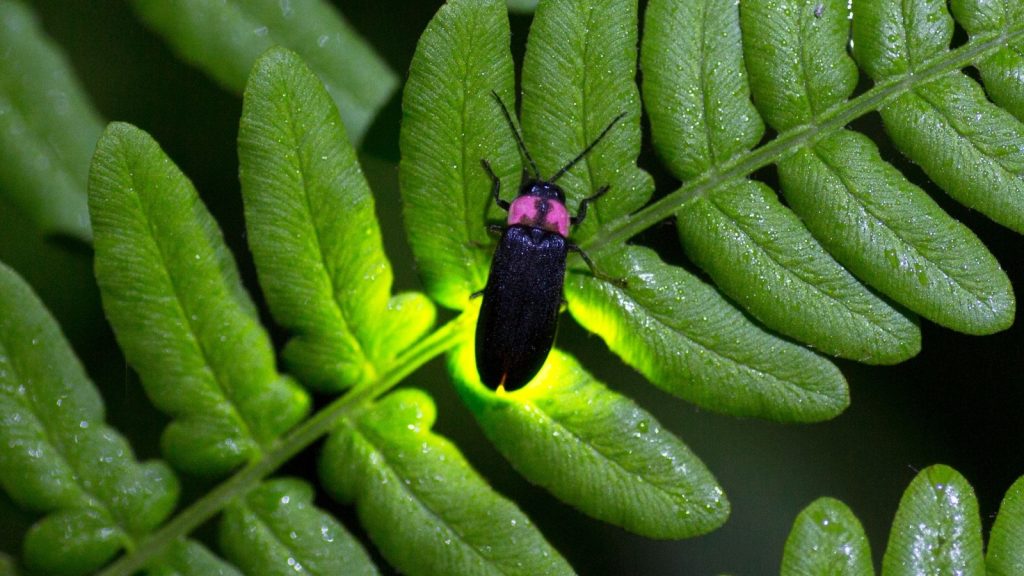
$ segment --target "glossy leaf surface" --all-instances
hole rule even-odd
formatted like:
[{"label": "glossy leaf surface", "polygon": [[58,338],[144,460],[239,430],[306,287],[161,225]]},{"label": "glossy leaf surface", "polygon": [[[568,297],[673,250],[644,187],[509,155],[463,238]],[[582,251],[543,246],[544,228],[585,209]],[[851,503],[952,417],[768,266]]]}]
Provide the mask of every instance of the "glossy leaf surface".
[{"label": "glossy leaf surface", "polygon": [[829,498],[822,498],[812,503],[799,514],[787,539],[780,574],[784,576],[817,576],[827,574],[831,576],[874,576],[869,543],[859,521],[846,505],[839,501]]},{"label": "glossy leaf surface", "polygon": [[359,418],[358,422],[344,421],[327,441],[321,461],[321,475],[325,487],[344,503],[354,501],[363,525],[387,560],[402,572],[413,575],[542,574],[572,574],[571,568],[516,506],[492,490],[469,465],[454,444],[430,431],[437,413],[433,403],[425,393],[415,390],[402,390],[389,395]]},{"label": "glossy leaf surface", "polygon": [[174,507],[178,494],[178,480],[163,462],[137,463],[126,440],[105,423],[104,403],[55,322],[39,300],[13,270],[0,263],[0,447],[0,485],[13,501],[24,507],[45,514],[26,534],[23,545],[26,566],[42,573],[57,575],[87,574],[104,564],[122,548],[133,546],[136,539],[159,525]]},{"label": "glossy leaf surface", "polygon": [[515,392],[493,391],[481,384],[472,369],[472,346],[466,345],[453,352],[450,363],[456,375],[459,393],[470,407],[489,439],[523,476],[591,516],[652,538],[684,538],[707,532],[721,525],[729,514],[729,504],[721,488],[702,462],[678,439],[647,412],[627,398],[612,391],[589,375],[572,357],[555,349],[531,385]]},{"label": "glossy leaf surface", "polygon": [[294,53],[276,48],[258,60],[246,91],[239,136],[239,152],[248,237],[267,301],[276,320],[293,334],[283,353],[288,366],[306,385],[334,392],[377,376],[401,350],[421,336],[433,321],[433,305],[418,293],[391,297],[392,270],[384,253],[373,198],[337,112],[322,84]]},{"label": "glossy leaf surface", "polygon": [[338,521],[313,504],[314,491],[311,485],[299,479],[285,478],[268,481],[226,509],[220,528],[220,541],[226,556],[247,574],[274,575],[288,575],[303,571],[315,574],[343,574],[357,576],[375,576],[378,571],[361,545]]},{"label": "glossy leaf surface", "polygon": [[609,347],[660,388],[708,409],[740,416],[753,416],[785,421],[814,421],[832,418],[848,406],[849,395],[844,377],[831,362],[804,348],[773,335],[751,321],[711,287],[683,269],[665,264],[652,250],[634,246],[604,260],[608,275],[630,279],[625,289],[584,275],[569,275],[566,286],[571,313],[585,327],[602,335]]},{"label": "glossy leaf surface", "polygon": [[959,473],[947,466],[935,465],[922,470],[914,479],[902,497],[893,524],[883,562],[883,573],[887,576],[906,576],[924,574],[950,574],[983,575],[985,571],[978,506],[973,489]]},{"label": "glossy leaf surface", "polygon": [[453,0],[440,9],[422,35],[413,58],[403,96],[403,120],[400,139],[401,154],[400,179],[406,229],[425,287],[433,299],[449,308],[464,309],[471,294],[483,288],[486,281],[492,238],[487,232],[485,218],[488,213],[499,216],[490,194],[491,182],[480,161],[487,160],[501,180],[507,194],[518,187],[520,164],[515,142],[492,92],[496,92],[508,106],[514,105],[514,72],[509,45],[509,27],[506,5],[498,0]]}]

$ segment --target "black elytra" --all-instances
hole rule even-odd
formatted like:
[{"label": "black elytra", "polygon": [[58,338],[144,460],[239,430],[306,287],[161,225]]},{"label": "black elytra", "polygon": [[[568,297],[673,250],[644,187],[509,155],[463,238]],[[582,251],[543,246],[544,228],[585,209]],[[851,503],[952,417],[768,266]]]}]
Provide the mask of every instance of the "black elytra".
[{"label": "black elytra", "polygon": [[567,239],[570,225],[579,224],[585,217],[588,204],[608,191],[609,187],[604,185],[593,195],[581,201],[576,216],[570,218],[565,207],[565,194],[555,182],[590,152],[625,114],[617,115],[594,141],[549,179],[543,179],[529,154],[505,104],[496,93],[491,92],[500,106],[520,150],[532,169],[532,175],[525,171],[516,199],[510,203],[500,198],[500,182],[485,159],[480,162],[492,181],[492,195],[497,205],[509,213],[507,226],[494,228],[502,233],[493,257],[477,324],[475,341],[477,369],[482,383],[493,389],[515,390],[527,384],[542,367],[553,345],[562,298],[568,251],[578,252],[593,272],[593,263],[581,249]]}]

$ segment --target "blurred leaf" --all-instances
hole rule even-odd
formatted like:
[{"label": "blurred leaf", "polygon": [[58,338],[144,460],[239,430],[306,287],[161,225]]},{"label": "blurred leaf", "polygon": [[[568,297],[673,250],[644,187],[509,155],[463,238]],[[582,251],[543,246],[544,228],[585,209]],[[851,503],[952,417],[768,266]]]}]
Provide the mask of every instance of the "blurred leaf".
[{"label": "blurred leaf", "polygon": [[256,310],[240,282],[236,266],[216,224],[199,199],[190,182],[146,133],[128,124],[114,123],[105,131],[97,147],[90,182],[90,208],[95,232],[96,274],[106,312],[129,362],[140,373],[146,392],[155,405],[175,418],[162,435],[164,453],[174,465],[195,474],[218,475],[259,455],[261,448],[305,416],[311,403],[305,392],[289,379],[276,372],[271,342],[259,323]]},{"label": "blurred leaf", "polygon": [[221,525],[220,539],[225,555],[248,574],[271,575],[283,575],[307,572],[314,574],[377,575],[377,570],[364,549],[337,520],[313,505],[314,492],[312,486],[302,480],[291,478],[266,481],[258,488],[226,509]]},{"label": "blurred leaf", "polygon": [[183,0],[172,2],[161,0],[130,0],[139,17],[158,33],[185,59],[203,70],[228,89],[241,94],[252,66],[260,54],[275,45],[284,46],[299,53],[325,84],[353,141],[357,143],[397,86],[397,77],[330,3],[319,0],[307,0],[299,2],[282,2],[278,0],[228,0],[217,2],[202,0]]},{"label": "blurred leaf", "polygon": [[925,574],[958,574],[983,576],[985,572],[980,523],[977,502],[972,488],[960,474],[947,466],[935,465],[922,470],[915,478],[903,495],[894,520],[883,562],[883,575],[888,576],[915,576]]},{"label": "blurred leaf", "polygon": [[531,26],[522,73],[522,114],[523,136],[542,176],[550,178],[597,138],[618,115],[625,114],[596,148],[560,179],[557,184],[564,190],[572,213],[577,202],[605,185],[610,185],[610,191],[590,207],[585,221],[573,231],[573,238],[580,241],[592,235],[600,225],[637,210],[648,201],[653,190],[652,178],[635,165],[641,143],[639,91],[635,83],[637,55],[637,0],[552,0],[539,4]]},{"label": "blurred leaf", "polygon": [[[1019,39],[975,64],[978,69],[989,96],[995,103],[1009,111],[1024,122],[1024,78],[1020,72],[1024,67],[1024,42]],[[1002,33],[1009,31],[1012,27],[1024,25],[1024,4],[1016,0],[951,0],[950,6],[956,19],[973,38],[987,34]]]},{"label": "blurred leaf", "polygon": [[101,398],[68,345],[56,323],[32,291],[11,269],[0,263],[0,447],[0,484],[17,504],[47,515],[30,529],[24,541],[25,565],[48,575],[86,574],[102,565],[124,547],[132,547],[136,539],[161,523],[174,507],[178,494],[178,481],[163,462],[137,463],[126,440],[104,422],[104,407]]},{"label": "blurred leaf", "polygon": [[528,13],[533,12],[536,8],[538,0],[506,0],[506,3],[510,12]]},{"label": "blurred leaf", "polygon": [[566,286],[570,312],[584,327],[602,335],[609,347],[656,385],[669,392],[708,409],[740,416],[753,416],[784,421],[817,421],[831,418],[844,410],[850,401],[846,383],[838,369],[827,360],[802,347],[772,335],[749,320],[718,293],[685,270],[663,263],[652,250],[633,246],[604,260],[605,273],[630,280],[625,289],[580,273],[569,276]]},{"label": "blurred leaf", "polygon": [[102,129],[102,123],[61,51],[41,30],[33,13],[19,1],[0,0],[0,151],[0,194],[5,196],[46,234],[65,234],[88,242],[91,237],[86,199],[86,186],[89,162],[96,141]]},{"label": "blurred leaf", "polygon": [[[929,177],[957,201],[1018,232],[1024,231],[1024,125],[1008,112],[989,101],[979,85],[959,71],[953,71],[926,83],[915,83],[879,110],[890,138],[903,153],[922,168]],[[853,50],[861,66],[878,82],[911,76],[930,59],[946,53],[953,33],[953,22],[947,11],[945,0],[854,0]]]},{"label": "blurred leaf", "polygon": [[987,576],[1012,576],[1024,574],[1024,477],[1017,480],[1007,492],[1001,504],[990,534],[986,559]]},{"label": "blurred leaf", "polygon": [[152,564],[146,571],[147,576],[243,576],[237,569],[219,558],[199,543],[189,540],[174,543],[160,561]]},{"label": "blurred leaf", "polygon": [[835,499],[821,498],[810,505],[799,514],[787,539],[780,576],[874,576],[869,544],[859,521],[846,505]]},{"label": "blurred leaf", "polygon": [[406,389],[392,393],[354,422],[345,419],[330,437],[324,449],[320,466],[323,485],[342,502],[355,502],[363,526],[387,560],[401,572],[413,575],[540,574],[572,574],[572,570],[515,505],[498,494],[471,468],[454,444],[430,431],[437,413],[431,398],[421,391]]},{"label": "blurred leaf", "polygon": [[18,576],[19,572],[15,561],[6,554],[0,551],[0,576]]},{"label": "blurred leaf", "polygon": [[[1009,280],[995,259],[971,231],[947,215],[924,191],[907,181],[895,168],[882,160],[874,143],[868,137],[842,128],[778,162],[780,182],[789,205],[822,244],[853,273],[894,300],[936,322],[967,333],[990,333],[1007,328],[1013,321],[1015,304]],[[846,0],[787,0],[783,3],[763,0],[745,2],[742,14],[746,52],[760,55],[749,60],[754,97],[774,128],[780,132],[817,121],[818,115],[850,97],[857,83],[856,66],[846,51],[850,31]]]},{"label": "blurred leaf", "polygon": [[555,350],[530,386],[511,393],[486,389],[473,370],[473,346],[466,345],[452,353],[450,361],[460,395],[469,406],[490,440],[524,477],[550,491],[555,496],[594,517],[651,538],[686,538],[709,532],[723,524],[729,513],[729,504],[720,486],[701,461],[676,437],[638,405],[592,378],[571,356]]},{"label": "blurred leaf", "polygon": [[498,0],[452,0],[439,10],[419,40],[404,91],[402,109],[400,180],[407,234],[428,294],[445,307],[463,309],[471,294],[483,288],[486,281],[491,240],[483,220],[494,202],[489,194],[491,183],[480,162],[485,158],[507,186],[518,181],[519,159],[516,145],[491,91],[496,92],[506,104],[514,103],[514,72],[509,45],[509,33],[506,4]]},{"label": "blurred leaf", "polygon": [[424,333],[434,321],[433,305],[422,295],[410,294],[391,298],[392,271],[384,253],[373,198],[334,106],[319,81],[294,53],[278,48],[258,59],[246,91],[239,136],[239,156],[249,242],[269,306],[276,320],[295,335],[282,353],[289,366],[305,385],[335,391],[372,378],[388,368],[395,356]]}]

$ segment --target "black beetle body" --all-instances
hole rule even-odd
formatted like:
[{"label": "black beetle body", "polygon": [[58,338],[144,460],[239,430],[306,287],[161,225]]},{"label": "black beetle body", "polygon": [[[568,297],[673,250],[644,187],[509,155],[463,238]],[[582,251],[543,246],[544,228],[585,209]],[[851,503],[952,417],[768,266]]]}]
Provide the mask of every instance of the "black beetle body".
[{"label": "black beetle body", "polygon": [[623,115],[614,119],[596,139],[549,180],[542,179],[519,134],[504,103],[495,95],[523,154],[533,169],[534,177],[525,175],[516,199],[511,203],[500,199],[500,182],[485,159],[481,164],[492,180],[492,194],[496,203],[509,213],[506,227],[494,226],[491,230],[501,230],[501,238],[495,251],[483,297],[475,338],[477,369],[482,382],[493,389],[515,390],[527,384],[542,367],[552,347],[556,333],[568,252],[578,252],[593,272],[593,264],[583,251],[567,239],[570,225],[578,224],[586,216],[587,204],[608,191],[607,185],[581,201],[577,216],[570,217],[565,207],[565,194],[554,182],[593,149]]},{"label": "black beetle body", "polygon": [[485,288],[476,334],[476,359],[481,381],[494,388],[502,386],[507,390],[513,390],[526,384],[541,368],[553,344],[561,301],[568,245],[568,241],[560,234],[525,225],[511,225],[504,230],[493,258],[489,278]]}]

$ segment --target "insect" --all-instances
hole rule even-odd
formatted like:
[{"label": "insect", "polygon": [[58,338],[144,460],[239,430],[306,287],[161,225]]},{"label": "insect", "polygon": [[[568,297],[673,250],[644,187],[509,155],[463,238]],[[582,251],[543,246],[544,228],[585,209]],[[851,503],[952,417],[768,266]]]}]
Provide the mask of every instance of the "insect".
[{"label": "insect", "polygon": [[481,381],[493,389],[515,390],[527,384],[542,367],[552,347],[556,331],[568,253],[577,252],[596,276],[600,276],[589,257],[576,245],[567,239],[570,226],[583,222],[589,204],[610,190],[608,185],[603,186],[594,194],[581,200],[576,216],[570,216],[565,206],[565,194],[556,182],[593,149],[625,114],[620,114],[580,153],[548,179],[542,178],[517,129],[505,104],[496,93],[492,93],[499,104],[520,150],[532,170],[532,174],[524,170],[517,197],[510,203],[500,198],[500,181],[485,158],[480,162],[492,181],[491,193],[496,204],[509,213],[506,226],[492,225],[490,229],[501,234],[492,262],[486,286],[482,291],[483,299],[476,329],[476,364]]}]

